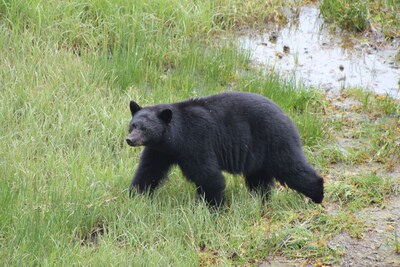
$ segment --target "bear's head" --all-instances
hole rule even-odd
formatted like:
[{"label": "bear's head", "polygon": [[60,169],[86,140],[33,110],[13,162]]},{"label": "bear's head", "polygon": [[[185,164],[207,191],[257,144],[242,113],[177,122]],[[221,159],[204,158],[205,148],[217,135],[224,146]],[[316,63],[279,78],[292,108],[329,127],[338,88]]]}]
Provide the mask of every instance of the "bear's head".
[{"label": "bear's head", "polygon": [[132,118],[129,124],[129,133],[126,139],[128,145],[133,146],[146,146],[150,147],[157,146],[165,140],[164,136],[170,123],[172,119],[172,110],[166,107],[161,105],[149,107],[141,108],[136,102],[132,101],[130,103],[130,109],[132,116]]}]

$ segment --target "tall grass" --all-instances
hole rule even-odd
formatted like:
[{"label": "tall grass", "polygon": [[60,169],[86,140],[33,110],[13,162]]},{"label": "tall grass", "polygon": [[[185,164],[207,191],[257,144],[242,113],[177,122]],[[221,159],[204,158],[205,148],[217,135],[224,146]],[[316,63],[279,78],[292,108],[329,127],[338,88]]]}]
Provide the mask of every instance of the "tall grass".
[{"label": "tall grass", "polygon": [[329,22],[334,22],[340,26],[338,27],[348,30],[361,32],[367,29],[368,25],[368,13],[366,1],[360,0],[337,0],[331,1],[323,0],[320,6],[321,13],[325,20]]},{"label": "tall grass", "polygon": [[[315,241],[318,235],[335,232],[329,226],[321,230],[308,224],[323,212],[315,205],[306,205],[302,197],[291,190],[278,188],[267,204],[259,196],[248,194],[241,178],[228,175],[227,206],[217,212],[212,211],[196,197],[194,187],[186,182],[178,169],[172,170],[169,182],[152,196],[139,196],[129,200],[127,191],[140,151],[126,147],[124,142],[129,116],[128,103],[132,98],[144,105],[181,100],[188,97],[205,95],[230,90],[257,92],[273,99],[295,120],[308,149],[327,136],[319,116],[319,95],[296,86],[273,75],[264,75],[252,69],[247,55],[239,53],[233,41],[223,41],[219,34],[241,24],[251,24],[251,18],[258,17],[260,1],[126,1],[24,1],[8,0],[0,3],[0,265],[114,265],[155,266],[238,265],[264,259],[268,254],[285,252],[295,248],[307,255],[331,255],[327,248],[311,245],[304,241],[304,236]],[[297,222],[294,215],[301,208],[307,223],[292,228]],[[263,15],[269,18],[276,5],[284,6],[286,2],[272,2]],[[284,249],[280,244],[287,234],[294,236]],[[344,216],[335,220],[344,225],[348,224]],[[292,218],[292,224],[286,224],[288,217]]]},{"label": "tall grass", "polygon": [[400,20],[397,18],[400,11],[400,3],[396,0],[331,0],[333,1],[323,0],[319,7],[323,17],[327,22],[332,23],[342,29],[357,32],[363,32],[370,29],[382,32],[385,37],[389,40],[391,40],[398,37],[400,33]]}]

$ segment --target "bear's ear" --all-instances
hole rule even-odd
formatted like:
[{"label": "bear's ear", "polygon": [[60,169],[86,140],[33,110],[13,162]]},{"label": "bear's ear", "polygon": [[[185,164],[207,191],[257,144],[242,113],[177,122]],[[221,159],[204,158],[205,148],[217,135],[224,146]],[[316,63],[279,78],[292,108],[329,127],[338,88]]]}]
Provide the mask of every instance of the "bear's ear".
[{"label": "bear's ear", "polygon": [[132,100],[130,102],[130,109],[132,116],[138,111],[142,108],[137,104],[137,103]]},{"label": "bear's ear", "polygon": [[165,109],[160,112],[159,116],[164,122],[168,124],[172,119],[172,110],[170,109]]}]

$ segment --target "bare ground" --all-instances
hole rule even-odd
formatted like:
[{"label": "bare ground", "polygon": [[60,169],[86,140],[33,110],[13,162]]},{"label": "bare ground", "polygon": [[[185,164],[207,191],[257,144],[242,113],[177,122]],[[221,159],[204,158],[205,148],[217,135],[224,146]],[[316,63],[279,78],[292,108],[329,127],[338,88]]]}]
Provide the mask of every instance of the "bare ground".
[{"label": "bare ground", "polygon": [[385,207],[376,207],[368,208],[359,212],[357,216],[365,220],[366,229],[362,238],[358,239],[350,237],[347,233],[342,233],[334,237],[328,244],[330,247],[339,247],[344,248],[345,253],[340,262],[340,266],[383,266],[391,267],[400,266],[400,253],[395,251],[395,239],[400,237],[400,198],[396,197],[389,201]]}]

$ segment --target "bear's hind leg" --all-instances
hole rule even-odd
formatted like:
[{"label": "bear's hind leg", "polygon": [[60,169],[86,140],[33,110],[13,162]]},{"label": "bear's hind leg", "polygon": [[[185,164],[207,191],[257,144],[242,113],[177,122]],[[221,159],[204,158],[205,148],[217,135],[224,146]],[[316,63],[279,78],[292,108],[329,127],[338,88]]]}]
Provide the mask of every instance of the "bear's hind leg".
[{"label": "bear's hind leg", "polygon": [[280,164],[280,167],[275,169],[276,174],[276,178],[282,183],[284,182],[289,187],[299,192],[312,199],[316,203],[321,203],[323,199],[324,195],[323,180],[308,163],[304,160],[292,161]]},{"label": "bear's hind leg", "polygon": [[260,171],[254,172],[250,174],[245,174],[245,178],[246,184],[249,190],[254,192],[259,193],[263,196],[264,199],[267,199],[270,195],[273,187],[275,183],[273,176],[266,171],[262,170]]},{"label": "bear's hind leg", "polygon": [[220,206],[223,202],[225,187],[225,183],[224,178],[221,173],[221,175],[219,176],[215,176],[208,180],[204,180],[203,179],[201,183],[196,183],[197,188],[197,192],[206,202],[212,206]]},{"label": "bear's hind leg", "polygon": [[210,160],[195,160],[191,161],[187,160],[183,163],[179,164],[186,178],[192,182],[194,182],[197,188],[197,192],[206,202],[212,206],[220,206],[223,201],[225,189],[225,179],[220,169],[216,166],[215,162],[209,159]]}]

